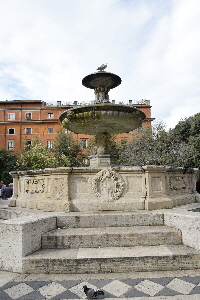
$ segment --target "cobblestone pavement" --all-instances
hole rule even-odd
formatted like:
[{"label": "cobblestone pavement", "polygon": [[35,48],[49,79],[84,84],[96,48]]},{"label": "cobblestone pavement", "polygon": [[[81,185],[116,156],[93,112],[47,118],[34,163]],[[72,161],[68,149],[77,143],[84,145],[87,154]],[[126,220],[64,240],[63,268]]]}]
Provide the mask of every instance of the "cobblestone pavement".
[{"label": "cobblestone pavement", "polygon": [[128,274],[107,274],[98,276],[98,274],[88,275],[37,275],[22,275],[5,272],[0,272],[0,300],[36,300],[47,299],[54,300],[81,299],[85,299],[86,297],[83,292],[83,284],[94,289],[102,289],[105,293],[104,299],[112,300],[117,299],[124,300],[122,299],[155,300],[200,300],[200,270],[197,270],[192,273],[192,271],[168,272],[155,272]]}]

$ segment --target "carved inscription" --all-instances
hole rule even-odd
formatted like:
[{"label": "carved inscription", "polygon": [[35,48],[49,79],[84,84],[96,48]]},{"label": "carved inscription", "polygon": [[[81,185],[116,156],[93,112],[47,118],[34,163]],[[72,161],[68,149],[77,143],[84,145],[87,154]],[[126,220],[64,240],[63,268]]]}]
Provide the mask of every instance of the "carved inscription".
[{"label": "carved inscription", "polygon": [[26,179],[25,182],[25,192],[28,193],[34,194],[35,193],[44,193],[45,186],[44,179]]},{"label": "carved inscription", "polygon": [[106,168],[97,173],[92,182],[92,188],[96,196],[96,197],[100,198],[104,201],[114,201],[118,199],[122,194],[124,187],[124,183],[123,179],[120,174],[110,168]]}]

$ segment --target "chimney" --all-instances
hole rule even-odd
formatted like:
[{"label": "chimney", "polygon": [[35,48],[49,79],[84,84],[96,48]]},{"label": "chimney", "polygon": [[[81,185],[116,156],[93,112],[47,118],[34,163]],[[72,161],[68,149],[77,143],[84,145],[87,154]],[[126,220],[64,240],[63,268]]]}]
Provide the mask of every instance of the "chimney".
[{"label": "chimney", "polygon": [[115,104],[115,100],[112,100],[112,104]]},{"label": "chimney", "polygon": [[129,105],[132,105],[132,100],[129,100]]},{"label": "chimney", "polygon": [[78,102],[79,101],[74,101],[74,106],[77,106]]},{"label": "chimney", "polygon": [[60,107],[61,105],[61,101],[57,101],[57,106]]}]

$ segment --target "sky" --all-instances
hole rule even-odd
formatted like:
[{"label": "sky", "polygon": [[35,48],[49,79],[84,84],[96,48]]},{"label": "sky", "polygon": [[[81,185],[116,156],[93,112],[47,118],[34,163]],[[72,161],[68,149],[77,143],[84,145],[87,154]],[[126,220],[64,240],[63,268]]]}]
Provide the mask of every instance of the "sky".
[{"label": "sky", "polygon": [[180,120],[200,112],[200,0],[16,0],[0,0],[0,101],[11,100],[42,100],[48,103],[59,101],[63,103],[71,103],[75,101],[88,103],[95,98],[93,90],[82,86],[82,79],[86,76],[95,72],[101,64],[108,63],[106,71],[116,74],[121,77],[122,81],[121,85],[109,91],[110,99],[127,104],[130,99],[135,103],[143,99],[149,99],[152,106],[152,117],[163,121],[168,129],[174,127]]}]

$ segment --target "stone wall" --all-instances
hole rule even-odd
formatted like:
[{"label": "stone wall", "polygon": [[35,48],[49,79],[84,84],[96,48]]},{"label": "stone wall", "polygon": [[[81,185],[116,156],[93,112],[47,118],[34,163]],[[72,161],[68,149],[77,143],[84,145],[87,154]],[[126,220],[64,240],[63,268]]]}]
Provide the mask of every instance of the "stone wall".
[{"label": "stone wall", "polygon": [[11,206],[23,207],[48,211],[62,212],[77,211],[92,211],[115,210],[122,211],[163,209],[194,202],[199,202],[199,195],[196,191],[195,169],[187,170],[180,168],[172,168],[165,166],[146,166],[142,167],[120,167],[99,169],[89,168],[61,168],[22,172],[10,172],[14,180],[14,194],[10,202]]}]

